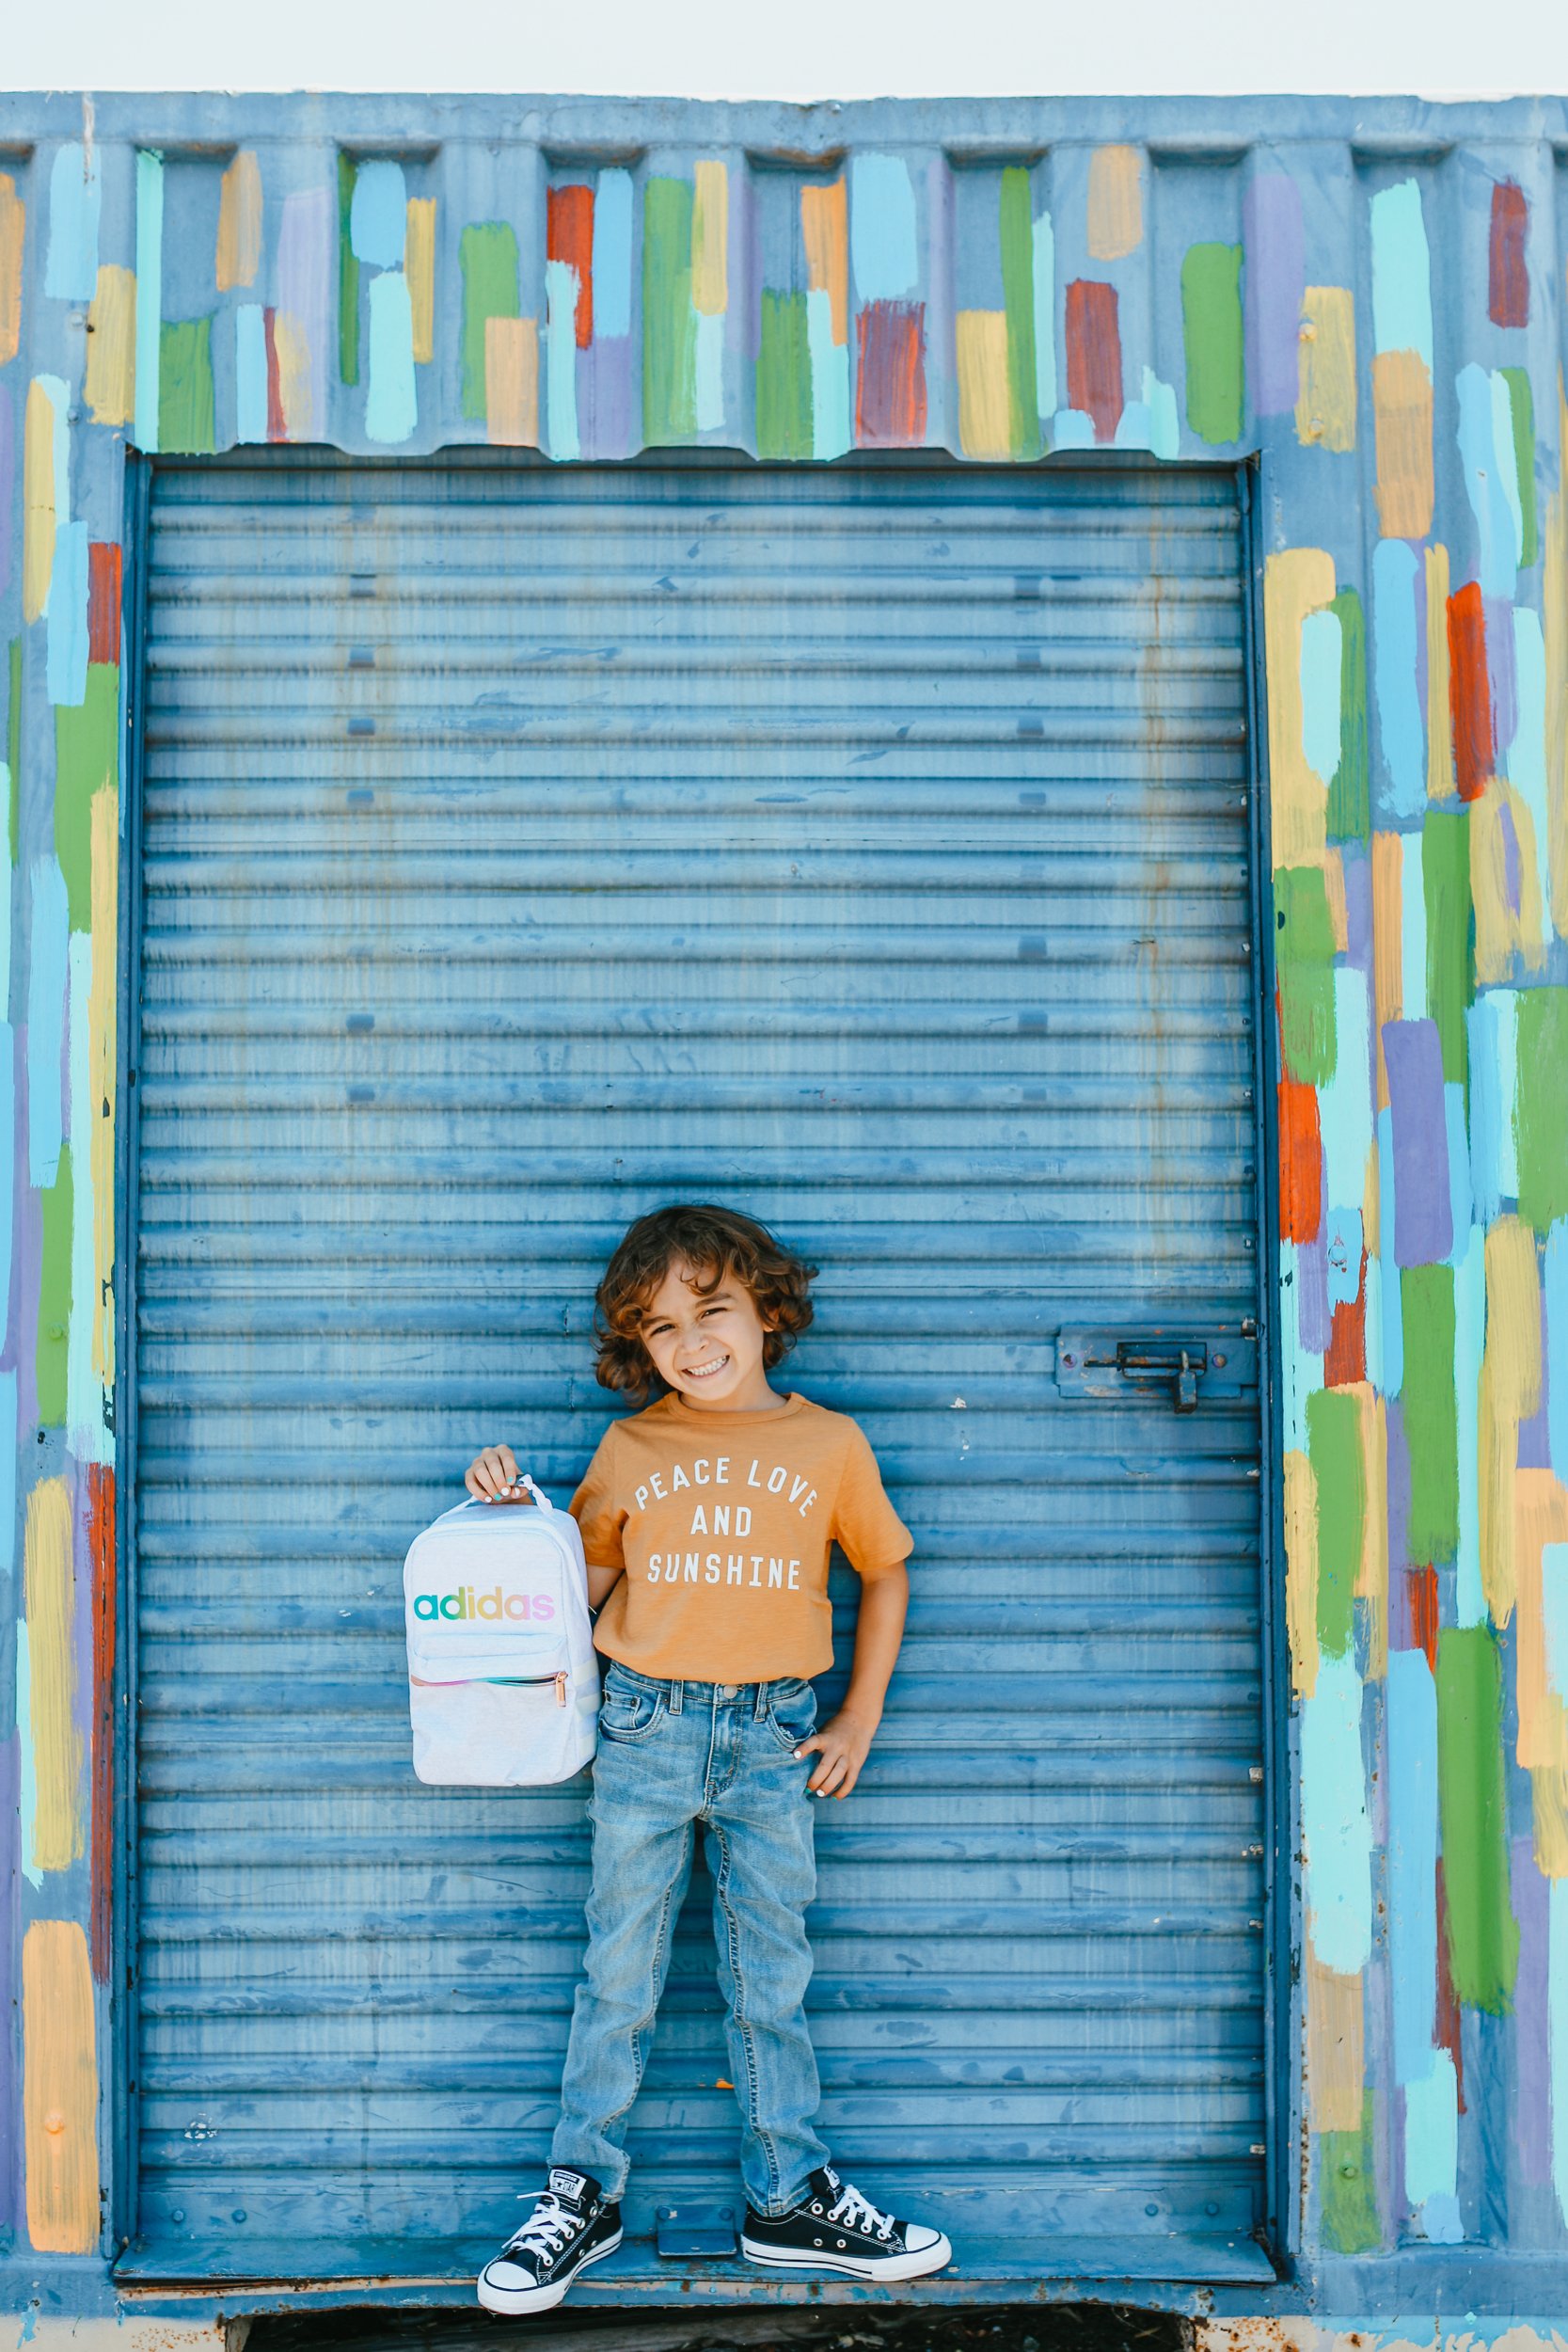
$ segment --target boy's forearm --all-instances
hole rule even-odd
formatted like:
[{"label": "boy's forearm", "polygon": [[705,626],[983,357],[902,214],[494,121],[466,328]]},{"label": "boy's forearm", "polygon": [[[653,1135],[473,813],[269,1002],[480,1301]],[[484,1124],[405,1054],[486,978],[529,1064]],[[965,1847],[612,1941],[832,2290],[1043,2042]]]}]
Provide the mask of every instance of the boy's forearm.
[{"label": "boy's forearm", "polygon": [[587,1588],[590,1609],[598,1610],[625,1572],[621,1567],[589,1565],[587,1569]]},{"label": "boy's forearm", "polygon": [[896,1570],[863,1582],[850,1682],[843,1703],[844,1711],[861,1716],[874,1724],[880,1720],[887,1691],[900,1650],[908,1604],[909,1585],[907,1570],[902,1565]]}]

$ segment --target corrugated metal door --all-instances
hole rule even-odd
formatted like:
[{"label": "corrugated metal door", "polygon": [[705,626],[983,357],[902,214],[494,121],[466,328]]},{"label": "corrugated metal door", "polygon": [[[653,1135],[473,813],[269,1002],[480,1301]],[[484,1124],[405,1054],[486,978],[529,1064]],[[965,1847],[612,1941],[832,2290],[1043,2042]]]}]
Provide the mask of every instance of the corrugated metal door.
[{"label": "corrugated metal door", "polygon": [[[480,1440],[504,1433],[566,1492],[607,1418],[586,1341],[594,1279],[629,1216],[674,1195],[730,1199],[770,1219],[822,1263],[820,1316],[793,1377],[863,1419],[918,1541],[911,1633],[863,1791],[821,1814],[815,2013],[832,2143],[868,2190],[951,2227],[969,2272],[1257,2276],[1263,2119],[1258,1395],[1243,1382],[1185,1412],[1110,1368],[1075,1395],[1056,1334],[1238,1333],[1257,1307],[1241,535],[1233,482],[1223,474],[266,463],[161,469],[151,520],[140,983],[135,1519],[140,1634],[140,2271],[160,2276],[464,2275],[540,2176],[578,1953],[586,1864],[580,1793],[431,1792],[411,1778],[397,1602],[400,1556]],[[733,2137],[700,1879],[635,2128],[634,2226],[676,2194],[734,2194]]]}]

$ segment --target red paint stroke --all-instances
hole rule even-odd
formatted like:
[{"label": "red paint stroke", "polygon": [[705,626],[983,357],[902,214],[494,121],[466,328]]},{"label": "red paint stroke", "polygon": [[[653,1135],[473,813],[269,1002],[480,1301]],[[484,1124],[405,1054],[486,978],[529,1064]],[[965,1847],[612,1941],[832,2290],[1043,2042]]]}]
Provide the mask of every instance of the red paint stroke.
[{"label": "red paint stroke", "polygon": [[1113,441],[1123,409],[1122,362],[1117,290],[1108,283],[1077,279],[1068,285],[1066,306],[1066,337],[1069,405],[1092,417],[1098,442]]},{"label": "red paint stroke", "polygon": [[287,421],[282,402],[280,370],[275,336],[276,310],[269,307],[263,312],[266,365],[267,436],[269,442],[281,442],[288,438]]},{"label": "red paint stroke", "polygon": [[1277,1089],[1280,1174],[1280,1240],[1307,1246],[1316,1238],[1322,1216],[1322,1178],[1323,1153],[1318,1096],[1313,1085],[1285,1078]]},{"label": "red paint stroke", "polygon": [[121,609],[121,548],[117,543],[89,543],[88,600],[88,663],[119,663]]},{"label": "red paint stroke", "polygon": [[1495,765],[1495,741],[1486,655],[1485,621],[1481,583],[1470,581],[1448,599],[1448,628],[1450,672],[1450,707],[1457,788],[1461,800],[1469,803],[1481,798]]},{"label": "red paint stroke", "polygon": [[1413,1646],[1419,1647],[1425,1654],[1430,1667],[1435,1675],[1440,1618],[1437,1572],[1433,1565],[1410,1568],[1406,1575],[1406,1596]]},{"label": "red paint stroke", "polygon": [[862,446],[918,446],[925,441],[927,413],[925,370],[925,304],[878,300],[864,305],[857,318],[858,360],[856,404],[856,440]]},{"label": "red paint stroke", "polygon": [[1465,2098],[1460,2005],[1452,1980],[1449,1941],[1449,1914],[1443,1859],[1439,1857],[1435,1866],[1437,1944],[1437,1975],[1435,2012],[1435,2043],[1449,2051],[1454,2065],[1458,2091],[1457,2107],[1461,2116],[1467,2111]]},{"label": "red paint stroke", "polygon": [[90,1941],[92,1974],[99,1982],[108,1981],[112,1958],[112,1915],[114,1870],[115,1756],[115,1689],[118,1589],[115,1472],[109,1465],[92,1464],[87,1467],[87,1537],[92,1567],[93,1708],[91,1739]]},{"label": "red paint stroke", "polygon": [[588,185],[575,184],[547,191],[546,260],[569,263],[577,273],[578,288],[575,310],[575,340],[578,348],[588,348],[593,339],[592,256],[594,192]]},{"label": "red paint stroke", "polygon": [[1526,257],[1529,205],[1521,187],[1511,180],[1495,184],[1492,194],[1489,243],[1489,316],[1494,323],[1504,327],[1525,327],[1528,322],[1529,296]]},{"label": "red paint stroke", "polygon": [[1334,1307],[1329,1343],[1324,1359],[1324,1386],[1329,1387],[1348,1387],[1366,1379],[1365,1332],[1367,1256],[1363,1250],[1357,1297],[1352,1302],[1339,1302]]}]

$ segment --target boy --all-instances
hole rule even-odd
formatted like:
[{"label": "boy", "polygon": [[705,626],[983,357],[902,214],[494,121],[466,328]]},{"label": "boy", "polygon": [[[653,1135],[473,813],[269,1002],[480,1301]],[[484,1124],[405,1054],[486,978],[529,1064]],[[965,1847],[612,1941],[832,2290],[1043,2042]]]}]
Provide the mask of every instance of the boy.
[{"label": "boy", "polygon": [[[591,1812],[594,1842],[585,1977],[576,1998],[547,2190],[478,2282],[481,2304],[512,2316],[553,2308],[579,2271],[620,2245],[626,2117],[637,2093],[700,1821],[715,1879],[715,1924],[731,2071],[743,2109],[744,2252],[753,2262],[900,2281],[943,2267],[952,2249],[940,2231],[883,2215],[836,2173],[813,2126],[819,2087],[802,2006],[812,1963],[802,1915],[815,1892],[811,1794],[844,1799],[855,1785],[877,1728],[905,1624],[911,1536],[889,1504],[870,1446],[853,1421],[771,1388],[768,1376],[811,1321],[810,1269],[751,1218],[718,1207],[672,1206],[638,1220],[616,1249],[597,1292],[598,1380],[650,1406],[609,1428],[570,1506],[581,1529],[605,1672]],[[818,1730],[809,1679],[832,1664],[827,1561],[836,1539],[863,1580],[852,1674],[843,1707]],[[519,1498],[517,1463],[506,1445],[486,1448],[466,1473],[470,1493],[497,1503]]]}]

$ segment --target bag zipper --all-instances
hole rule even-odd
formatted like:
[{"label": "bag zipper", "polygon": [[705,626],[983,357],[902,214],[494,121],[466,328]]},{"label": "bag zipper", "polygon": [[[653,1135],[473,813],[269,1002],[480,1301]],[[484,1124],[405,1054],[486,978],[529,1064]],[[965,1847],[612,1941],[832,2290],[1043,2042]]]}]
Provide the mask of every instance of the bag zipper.
[{"label": "bag zipper", "polygon": [[[554,1684],[556,1706],[564,1708],[567,1704],[567,1675],[563,1670],[553,1675],[531,1677],[473,1677],[504,1687],[540,1687],[546,1684]],[[453,1683],[431,1681],[410,1674],[408,1678],[412,1687],[436,1689],[460,1687]]]}]

